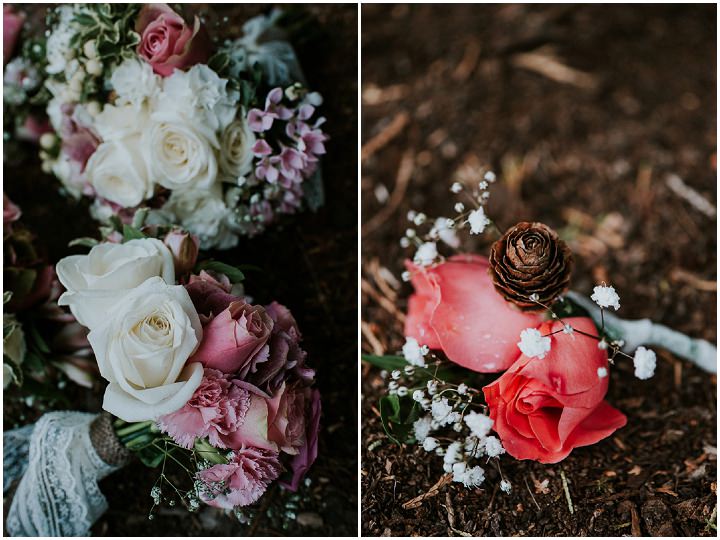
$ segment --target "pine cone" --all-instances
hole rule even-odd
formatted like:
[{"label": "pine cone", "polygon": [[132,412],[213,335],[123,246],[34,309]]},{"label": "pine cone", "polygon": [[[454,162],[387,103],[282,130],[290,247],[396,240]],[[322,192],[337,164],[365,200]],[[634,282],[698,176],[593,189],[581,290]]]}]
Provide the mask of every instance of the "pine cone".
[{"label": "pine cone", "polygon": [[489,259],[490,271],[496,290],[507,300],[526,310],[543,309],[531,299],[531,295],[537,295],[536,300],[546,305],[550,305],[568,289],[573,263],[572,252],[551,228],[541,223],[521,222],[512,227],[497,241],[492,245]]}]

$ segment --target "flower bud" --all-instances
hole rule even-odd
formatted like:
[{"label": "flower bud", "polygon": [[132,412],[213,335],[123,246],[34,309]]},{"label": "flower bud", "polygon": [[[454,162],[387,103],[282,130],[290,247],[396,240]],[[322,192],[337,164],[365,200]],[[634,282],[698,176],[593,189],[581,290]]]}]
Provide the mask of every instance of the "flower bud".
[{"label": "flower bud", "polygon": [[89,40],[84,44],[83,48],[83,52],[85,56],[89,59],[93,59],[97,57],[97,51],[95,41]]},{"label": "flower bud", "polygon": [[165,245],[169,248],[173,255],[176,274],[181,275],[190,272],[193,268],[197,260],[199,249],[199,241],[197,237],[181,230],[173,230],[167,234],[164,240]]}]

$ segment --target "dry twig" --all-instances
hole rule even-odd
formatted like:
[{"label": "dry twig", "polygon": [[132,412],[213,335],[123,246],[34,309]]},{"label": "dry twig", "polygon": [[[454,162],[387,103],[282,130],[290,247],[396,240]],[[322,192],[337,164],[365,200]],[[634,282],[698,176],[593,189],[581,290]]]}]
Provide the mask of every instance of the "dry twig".
[{"label": "dry twig", "polygon": [[416,497],[402,504],[402,508],[406,510],[416,508],[422,505],[423,501],[429,498],[436,496],[441,488],[448,484],[452,481],[452,474],[446,474],[439,479],[427,492]]}]

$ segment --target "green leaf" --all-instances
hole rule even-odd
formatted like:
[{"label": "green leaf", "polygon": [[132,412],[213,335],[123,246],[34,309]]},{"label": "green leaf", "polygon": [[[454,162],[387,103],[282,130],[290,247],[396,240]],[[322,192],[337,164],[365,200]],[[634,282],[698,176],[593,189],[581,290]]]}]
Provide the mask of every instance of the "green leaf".
[{"label": "green leaf", "polygon": [[408,397],[401,398],[396,395],[389,395],[381,398],[379,404],[382,425],[389,438],[398,444],[406,443],[413,440],[413,423],[418,419],[420,412],[420,407],[417,402]]},{"label": "green leaf", "polygon": [[89,247],[91,248],[100,243],[97,239],[90,237],[81,237],[70,241],[67,246],[71,247],[78,246]]},{"label": "green leaf", "polygon": [[402,369],[409,364],[403,356],[395,355],[385,355],[383,356],[366,354],[362,354],[361,359],[367,362],[378,368],[390,371]]},{"label": "green leaf", "polygon": [[4,304],[8,303],[11,299],[13,294],[12,291],[4,291],[3,294],[3,304]]},{"label": "green leaf", "polygon": [[241,283],[244,279],[244,273],[239,268],[214,260],[201,261],[197,266],[197,270],[208,270],[220,273],[226,275],[232,283]]},{"label": "green leaf", "polygon": [[130,225],[124,224],[122,229],[123,233],[123,240],[126,242],[130,240],[146,238],[146,236],[139,230],[135,228]]}]

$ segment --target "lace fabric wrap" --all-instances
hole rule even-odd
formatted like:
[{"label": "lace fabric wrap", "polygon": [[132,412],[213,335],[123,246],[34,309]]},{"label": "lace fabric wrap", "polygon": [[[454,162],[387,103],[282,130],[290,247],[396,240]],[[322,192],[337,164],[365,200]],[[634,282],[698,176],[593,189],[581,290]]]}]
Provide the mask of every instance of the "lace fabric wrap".
[{"label": "lace fabric wrap", "polygon": [[[13,536],[87,536],[92,525],[107,508],[107,501],[98,488],[98,481],[121,467],[124,459],[115,459],[112,465],[105,462],[94,447],[91,437],[91,425],[98,416],[94,414],[64,411],[46,413],[35,425],[4,433],[4,491],[14,479],[22,476],[12,501],[6,522],[7,531]],[[27,464],[23,474],[25,459]],[[29,447],[29,460],[26,452]]]}]

